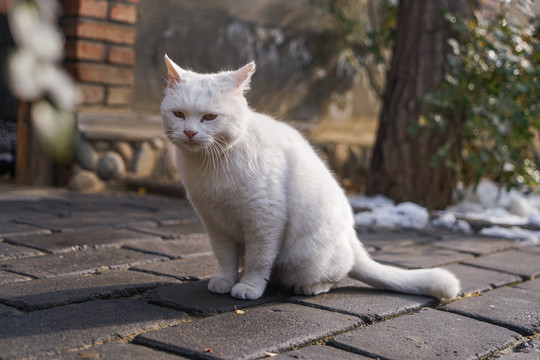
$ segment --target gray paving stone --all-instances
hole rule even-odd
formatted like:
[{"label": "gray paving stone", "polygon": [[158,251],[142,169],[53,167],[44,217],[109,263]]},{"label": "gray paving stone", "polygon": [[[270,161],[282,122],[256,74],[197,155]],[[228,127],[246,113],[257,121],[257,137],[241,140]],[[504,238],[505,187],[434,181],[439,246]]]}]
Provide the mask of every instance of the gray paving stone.
[{"label": "gray paving stone", "polygon": [[213,276],[217,273],[218,263],[214,255],[205,255],[189,257],[181,259],[145,264],[132,267],[132,270],[147,272],[159,275],[171,276],[181,280],[200,280],[207,279]]},{"label": "gray paving stone", "polygon": [[235,309],[242,309],[278,300],[278,296],[271,290],[267,290],[264,296],[256,300],[239,300],[232,297],[228,294],[217,294],[211,293],[208,289],[208,281],[194,281],[189,283],[179,284],[175,284],[161,287],[145,295],[145,299],[149,299],[153,303],[192,313],[200,314],[206,316],[214,315],[220,313],[231,311]]},{"label": "gray paving stone", "polygon": [[132,226],[129,228],[145,233],[159,236],[166,239],[182,238],[194,234],[202,234],[206,232],[202,224],[197,220],[193,220],[177,224],[168,225],[152,226]]},{"label": "gray paving stone", "polygon": [[461,299],[443,306],[441,309],[466,316],[483,321],[506,327],[514,331],[530,336],[540,331],[540,295],[539,293],[512,287],[504,287],[481,294],[478,296]]},{"label": "gray paving stone", "polygon": [[36,234],[51,233],[46,227],[41,228],[34,226],[22,224],[17,223],[9,221],[0,221],[0,238],[3,238],[16,235],[25,235]]},{"label": "gray paving stone", "polygon": [[520,251],[530,253],[540,254],[540,246],[528,246],[521,248]]},{"label": "gray paving stone", "polygon": [[187,359],[187,358],[159,351],[142,346],[127,343],[109,343],[85,349],[65,352],[59,354],[46,357],[43,360],[70,360],[93,359],[135,360],[176,360]]},{"label": "gray paving stone", "polygon": [[490,354],[509,346],[522,337],[518,334],[507,329],[458,315],[428,308],[424,308],[417,313],[398,317],[336,336],[330,343],[334,346],[350,351],[377,358],[406,360],[459,359],[476,359]]},{"label": "gray paving stone", "polygon": [[310,360],[353,360],[372,359],[365,356],[352,353],[328,346],[316,345],[310,346],[301,349],[288,352],[284,353],[272,358],[272,360],[301,359]]},{"label": "gray paving stone", "polygon": [[10,243],[23,245],[44,251],[54,253],[59,253],[71,251],[79,249],[95,248],[135,243],[142,241],[146,241],[159,239],[158,237],[133,231],[126,229],[110,229],[106,230],[97,230],[57,233],[39,236],[30,236],[6,237]]},{"label": "gray paving stone", "polygon": [[12,245],[4,241],[0,241],[0,260],[9,259],[14,259],[32,256],[43,255],[43,253],[37,250],[21,246]]},{"label": "gray paving stone", "polygon": [[123,270],[114,270],[92,275],[75,275],[33,280],[22,283],[0,285],[0,300],[4,303],[26,311],[33,311],[63,305],[99,299],[126,297],[141,293],[147,290],[177,282],[171,277],[161,277],[146,273]]},{"label": "gray paving stone", "polygon": [[303,306],[292,304],[269,304],[258,307],[246,309],[244,314],[238,314],[234,311],[160,330],[138,335],[133,342],[189,356],[198,356],[211,359],[253,359],[264,356],[266,352],[279,352],[351,329],[361,324],[360,320],[354,317]]},{"label": "gray paving stone", "polygon": [[540,359],[540,338],[537,337],[536,339],[532,339],[524,342],[512,349],[512,352],[508,352],[501,356],[496,357],[496,359],[503,360],[536,360]]},{"label": "gray paving stone", "polygon": [[535,292],[540,293],[540,279],[534,279],[536,280],[532,280],[524,282],[520,284],[516,285],[516,287],[522,289]]},{"label": "gray paving stone", "polygon": [[388,232],[360,233],[358,235],[361,242],[366,246],[373,247],[380,250],[387,247],[406,246],[433,240],[435,239],[423,236],[413,232],[397,231],[390,231]]},{"label": "gray paving stone", "polygon": [[479,257],[463,261],[463,263],[489,269],[503,271],[521,276],[525,278],[529,278],[540,275],[540,255],[522,252],[516,250],[512,250]]},{"label": "gray paving stone", "polygon": [[292,302],[308,306],[313,306],[323,309],[360,317],[364,322],[371,323],[390,317],[420,309],[422,307],[435,304],[436,302],[433,298],[395,293],[363,288],[349,287],[334,289],[328,293],[315,296],[295,296],[288,299]]},{"label": "gray paving stone", "polygon": [[23,281],[27,281],[31,279],[31,277],[26,276],[6,271],[0,270],[0,284],[14,283],[16,282]]},{"label": "gray paving stone", "polygon": [[521,281],[521,278],[517,275],[508,274],[508,273],[485,269],[461,264],[452,264],[443,267],[453,273],[454,273],[461,283],[461,292],[466,295],[484,291]]},{"label": "gray paving stone", "polygon": [[471,253],[477,255],[482,255],[520,247],[519,242],[512,240],[498,238],[475,236],[459,236],[450,239],[434,243],[435,246]]},{"label": "gray paving stone", "polygon": [[458,252],[453,250],[436,248],[430,245],[415,245],[411,246],[388,247],[371,254],[374,259],[378,261],[390,264],[397,265],[409,268],[426,268],[450,264],[472,258],[471,255]]},{"label": "gray paving stone", "polygon": [[20,314],[21,312],[15,308],[2,304],[0,304],[0,317],[5,316]]},{"label": "gray paving stone", "polygon": [[129,336],[168,325],[178,324],[187,318],[184,313],[147,304],[141,301],[129,299],[100,300],[84,303],[51,308],[45,310],[0,318],[0,349],[2,349],[2,359],[12,359],[62,351]]},{"label": "gray paving stone", "polygon": [[101,269],[108,268],[112,269],[131,266],[138,264],[159,261],[167,259],[156,255],[147,254],[128,249],[110,248],[102,248],[100,249],[91,249],[83,251],[76,251],[60,254],[49,254],[37,257],[0,261],[0,269],[9,270],[18,273],[43,278],[64,275],[73,275],[94,272]]},{"label": "gray paving stone", "polygon": [[159,239],[140,242],[133,244],[123,246],[127,248],[160,255],[175,259],[199,255],[206,255],[211,254],[212,250],[208,236],[205,234],[194,234],[181,237],[180,239],[168,240],[163,240]]}]

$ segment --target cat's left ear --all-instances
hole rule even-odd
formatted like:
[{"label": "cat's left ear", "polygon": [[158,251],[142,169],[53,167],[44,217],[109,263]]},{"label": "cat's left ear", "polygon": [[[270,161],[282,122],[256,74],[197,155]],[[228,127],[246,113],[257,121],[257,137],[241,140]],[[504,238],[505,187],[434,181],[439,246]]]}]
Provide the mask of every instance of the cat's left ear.
[{"label": "cat's left ear", "polygon": [[253,61],[232,73],[231,76],[234,82],[235,88],[243,92],[249,90],[249,86],[252,74],[255,72],[256,66]]},{"label": "cat's left ear", "polygon": [[176,70],[180,68],[165,54],[164,59],[167,67],[169,80],[168,81],[168,87],[171,88],[175,86],[179,81],[180,83],[180,75],[178,70]]}]

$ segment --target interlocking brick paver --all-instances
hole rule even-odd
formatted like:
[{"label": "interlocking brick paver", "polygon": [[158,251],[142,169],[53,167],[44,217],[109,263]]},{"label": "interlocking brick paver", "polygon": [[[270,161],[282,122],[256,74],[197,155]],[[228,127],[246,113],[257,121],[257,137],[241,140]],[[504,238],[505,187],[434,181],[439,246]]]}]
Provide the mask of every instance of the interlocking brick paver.
[{"label": "interlocking brick paver", "polygon": [[437,248],[431,245],[423,245],[404,246],[388,247],[371,254],[373,258],[378,261],[410,268],[426,268],[444,265],[461,261],[471,258],[473,257],[469,254],[461,253],[453,250]]},{"label": "interlocking brick paver", "polygon": [[45,227],[41,228],[39,227],[22,224],[17,223],[10,221],[0,221],[0,238],[3,238],[16,235],[24,235],[37,234],[50,233],[50,230]]},{"label": "interlocking brick paver", "polygon": [[497,356],[496,359],[501,360],[536,360],[540,359],[540,338],[536,338],[522,343],[517,346],[509,351],[508,351],[502,356]]},{"label": "interlocking brick paver", "polygon": [[12,283],[22,281],[26,281],[31,279],[31,277],[26,276],[6,271],[0,270],[0,284]]},{"label": "interlocking brick paver", "polygon": [[406,246],[412,245],[427,241],[434,240],[433,238],[426,237],[413,232],[403,231],[378,231],[373,233],[359,233],[358,236],[360,240],[365,246],[369,246],[378,249],[382,249],[387,247]]},{"label": "interlocking brick paver", "polygon": [[134,266],[132,270],[147,272],[159,275],[164,275],[174,277],[183,280],[198,280],[210,278],[217,273],[218,263],[214,255],[205,255],[189,257],[181,259],[167,261]]},{"label": "interlocking brick paver", "polygon": [[55,233],[39,236],[28,236],[8,237],[7,239],[10,243],[23,245],[44,251],[54,253],[59,253],[71,251],[78,249],[91,248],[96,248],[110,246],[117,246],[119,245],[159,239],[158,237],[140,233],[124,229],[111,229],[107,230],[94,230],[75,232]]},{"label": "interlocking brick paver", "polygon": [[82,276],[81,275],[67,276],[33,280],[22,283],[17,283],[0,285],[0,300],[4,303],[26,311],[32,311],[62,305],[86,301],[116,297],[125,297],[140,293],[159,286],[176,282],[172,277],[161,277],[146,273],[123,270],[111,270],[99,274]]},{"label": "interlocking brick paver", "polygon": [[213,251],[207,234],[193,234],[191,235],[182,237],[181,239],[167,240],[158,239],[154,240],[140,242],[124,246],[124,248],[132,249],[164,256],[174,259],[197,255],[207,255]]},{"label": "interlocking brick paver", "polygon": [[11,315],[20,314],[20,311],[19,311],[15,308],[1,304],[0,305],[0,317],[5,316]]},{"label": "interlocking brick paver", "polygon": [[521,283],[515,286],[518,288],[526,290],[535,292],[540,293],[540,279],[534,279],[536,280],[532,280]]},{"label": "interlocking brick paver", "polygon": [[503,326],[525,335],[532,335],[540,330],[540,293],[509,287],[503,287],[477,296],[465,298],[445,305],[441,309],[453,312],[498,325]]},{"label": "interlocking brick paver", "polygon": [[462,264],[452,264],[443,267],[455,274],[460,281],[461,291],[464,294],[472,294],[481,291],[486,291],[498,287],[521,281],[519,276],[493,270],[490,270]]},{"label": "interlocking brick paver", "polygon": [[142,334],[136,337],[134,342],[182,354],[194,356],[201,356],[213,359],[253,359],[264,356],[266,352],[279,352],[350,329],[361,324],[360,320],[354,317],[308,307],[292,304],[269,304],[258,307],[246,309],[244,314],[239,314],[234,311],[164,329]]},{"label": "interlocking brick paver", "polygon": [[301,349],[288,352],[284,353],[272,358],[272,360],[302,359],[309,360],[329,360],[333,359],[338,360],[355,360],[372,359],[365,356],[353,353],[348,352],[335,348],[329,346],[315,345],[313,346],[309,346]]},{"label": "interlocking brick paver", "polygon": [[200,222],[201,221],[193,220],[178,224],[155,226],[131,226],[130,228],[134,229],[141,232],[160,236],[165,239],[183,238],[190,235],[195,234],[202,234],[206,232],[203,226]]},{"label": "interlocking brick paver", "polygon": [[60,254],[51,254],[35,257],[12,260],[0,261],[0,269],[4,269],[23,274],[31,275],[37,277],[49,277],[63,275],[70,275],[94,272],[100,269],[107,268],[116,268],[132,266],[138,264],[164,260],[165,258],[157,255],[147,254],[128,249],[110,248],[103,248],[101,249],[90,249],[83,251],[76,251]]},{"label": "interlocking brick paver", "polygon": [[517,250],[512,250],[465,260],[463,263],[485,268],[508,272],[514,274],[527,278],[540,275],[540,255],[537,254],[527,253]]},{"label": "interlocking brick paver", "polygon": [[141,301],[128,299],[100,300],[84,303],[51,308],[45,310],[0,318],[0,347],[3,359],[7,359],[34,356],[51,352],[55,352],[87,346],[97,342],[108,341],[116,339],[167,325],[174,325],[187,319],[184,313],[147,304]]},{"label": "interlocking brick paver", "polygon": [[129,360],[177,360],[188,359],[178,355],[171,354],[146,347],[137,345],[122,343],[108,343],[86,349],[63,352],[60,354],[54,355],[44,358],[44,360],[70,360],[93,359]]},{"label": "interlocking brick paver", "polygon": [[528,246],[521,248],[520,251],[530,253],[540,254],[540,246]]},{"label": "interlocking brick paver", "polygon": [[214,315],[220,313],[254,306],[269,302],[278,300],[278,298],[271,290],[267,290],[264,296],[256,300],[239,300],[232,297],[228,294],[217,294],[211,293],[208,289],[208,281],[194,281],[189,283],[179,284],[175,284],[158,288],[144,297],[155,303],[191,313],[201,314],[205,316]]},{"label": "interlocking brick paver", "polygon": [[330,343],[340,348],[377,358],[410,360],[457,359],[469,359],[482,357],[509,346],[522,336],[508,329],[447,312],[425,308],[417,313],[398,317],[336,336]]},{"label": "interlocking brick paver", "polygon": [[435,304],[437,302],[432,298],[421,296],[407,295],[362,288],[347,287],[335,289],[328,293],[315,296],[299,296],[291,297],[290,301],[303,305],[307,305],[360,317],[364,322],[374,322],[386,318],[413,311],[429,305]]},{"label": "interlocking brick paver", "polygon": [[520,247],[519,241],[498,238],[475,236],[460,236],[434,243],[435,246],[471,253],[477,255],[482,255]]},{"label": "interlocking brick paver", "polygon": [[13,245],[6,242],[0,241],[0,260],[9,259],[13,259],[32,256],[40,255],[44,254],[40,252],[40,251],[26,247]]}]

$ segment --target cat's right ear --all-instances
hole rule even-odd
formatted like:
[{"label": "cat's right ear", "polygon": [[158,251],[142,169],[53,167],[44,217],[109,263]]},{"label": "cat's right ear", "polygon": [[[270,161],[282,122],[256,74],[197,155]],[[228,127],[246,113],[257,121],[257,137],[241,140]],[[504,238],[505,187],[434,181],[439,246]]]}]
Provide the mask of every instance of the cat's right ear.
[{"label": "cat's right ear", "polygon": [[176,85],[180,80],[180,76],[177,69],[178,66],[165,54],[165,56],[164,57],[168,72],[168,87],[171,88],[175,87]]}]

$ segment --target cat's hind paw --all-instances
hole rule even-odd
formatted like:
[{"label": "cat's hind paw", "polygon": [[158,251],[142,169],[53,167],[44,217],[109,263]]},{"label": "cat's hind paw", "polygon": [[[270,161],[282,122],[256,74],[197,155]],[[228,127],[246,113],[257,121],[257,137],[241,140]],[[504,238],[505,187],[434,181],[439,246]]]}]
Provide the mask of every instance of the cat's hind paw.
[{"label": "cat's hind paw", "polygon": [[245,283],[240,282],[233,286],[231,291],[231,295],[235,298],[245,300],[251,300],[258,299],[263,293],[265,289],[263,286],[258,288]]},{"label": "cat's hind paw", "polygon": [[230,293],[232,288],[233,288],[234,282],[224,277],[219,276],[215,276],[209,281],[208,288],[210,292],[222,294]]},{"label": "cat's hind paw", "polygon": [[327,292],[332,288],[334,284],[332,283],[315,283],[315,284],[299,286],[295,286],[294,290],[295,294],[300,295],[312,296]]}]

